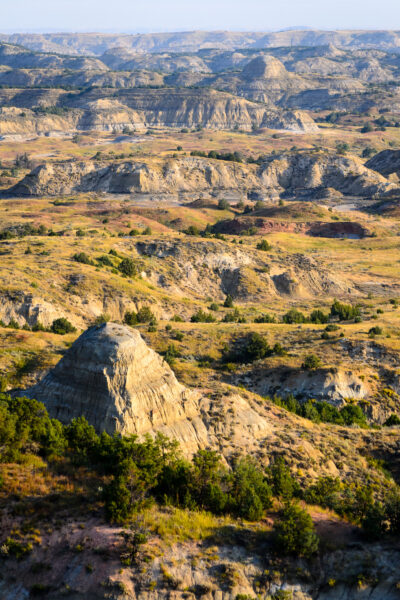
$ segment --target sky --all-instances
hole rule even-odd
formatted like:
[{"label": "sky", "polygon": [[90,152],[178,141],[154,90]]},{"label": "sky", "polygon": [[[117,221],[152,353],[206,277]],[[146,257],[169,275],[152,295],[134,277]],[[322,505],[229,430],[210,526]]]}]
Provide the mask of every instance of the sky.
[{"label": "sky", "polygon": [[0,0],[0,32],[54,32],[75,31],[144,32],[206,30],[266,31],[303,26],[325,29],[400,29],[400,0],[326,0]]}]

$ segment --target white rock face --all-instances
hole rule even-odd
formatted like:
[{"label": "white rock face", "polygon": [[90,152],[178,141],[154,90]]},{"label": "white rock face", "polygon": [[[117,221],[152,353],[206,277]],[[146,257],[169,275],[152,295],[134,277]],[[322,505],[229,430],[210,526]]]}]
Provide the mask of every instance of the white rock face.
[{"label": "white rock face", "polygon": [[199,416],[199,395],[181,385],[168,365],[157,353],[147,347],[139,332],[117,323],[109,323],[91,328],[82,334],[52,371],[48,373],[40,383],[27,391],[27,395],[45,403],[51,416],[67,423],[73,418],[84,415],[97,431],[118,432],[124,434],[142,434],[160,431],[180,441],[187,450],[194,449],[207,443],[207,431]]}]

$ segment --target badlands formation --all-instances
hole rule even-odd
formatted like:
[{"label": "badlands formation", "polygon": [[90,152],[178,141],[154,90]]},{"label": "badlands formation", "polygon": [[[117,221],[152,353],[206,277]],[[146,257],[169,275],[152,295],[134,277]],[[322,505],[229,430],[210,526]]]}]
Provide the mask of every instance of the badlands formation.
[{"label": "badlands formation", "polygon": [[104,34],[0,34],[0,599],[99,600],[395,600],[399,597],[400,517],[400,44],[398,31],[293,31],[274,32],[189,32],[134,35]]},{"label": "badlands formation", "polygon": [[193,448],[206,445],[207,432],[199,416],[199,394],[190,391],[180,384],[167,363],[156,353],[147,347],[139,332],[113,322],[88,329],[73,345],[57,365],[35,386],[27,393],[45,404],[51,416],[67,424],[73,419],[84,415],[97,431],[105,431],[110,434],[139,435],[159,431]]}]

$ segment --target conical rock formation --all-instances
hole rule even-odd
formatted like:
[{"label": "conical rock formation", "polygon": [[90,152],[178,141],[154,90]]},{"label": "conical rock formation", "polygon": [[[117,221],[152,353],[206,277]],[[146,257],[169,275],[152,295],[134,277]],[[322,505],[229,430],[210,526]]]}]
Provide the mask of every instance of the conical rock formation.
[{"label": "conical rock formation", "polygon": [[199,395],[181,385],[168,365],[161,357],[147,346],[138,331],[116,323],[107,323],[97,327],[93,327],[82,334],[56,366],[35,386],[26,391],[26,395],[44,402],[51,416],[67,423],[73,418],[83,415],[99,431],[115,432],[139,435],[161,431],[181,442],[189,451],[207,443],[207,431],[199,415]]},{"label": "conical rock formation", "polygon": [[263,55],[255,58],[247,64],[243,71],[243,77],[250,80],[257,79],[262,79],[281,78],[287,76],[288,73],[283,63],[274,57],[269,55]]}]

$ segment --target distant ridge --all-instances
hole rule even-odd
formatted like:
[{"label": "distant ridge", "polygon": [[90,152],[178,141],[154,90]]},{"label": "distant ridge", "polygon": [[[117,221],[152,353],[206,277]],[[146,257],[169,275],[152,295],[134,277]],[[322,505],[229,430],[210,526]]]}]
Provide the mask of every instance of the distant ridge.
[{"label": "distant ridge", "polygon": [[112,47],[122,47],[140,52],[161,52],[165,51],[184,52],[195,52],[201,49],[214,48],[229,50],[244,48],[263,48],[285,46],[318,46],[332,44],[341,48],[373,48],[400,53],[400,31],[382,30],[340,30],[336,31],[314,30],[302,27],[273,32],[200,31],[133,34],[93,33],[26,33],[0,34],[0,40],[21,45],[36,51],[53,52],[76,55],[100,56]]}]

